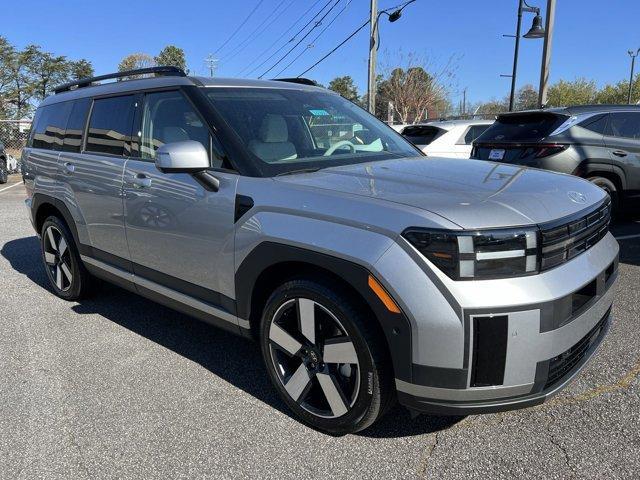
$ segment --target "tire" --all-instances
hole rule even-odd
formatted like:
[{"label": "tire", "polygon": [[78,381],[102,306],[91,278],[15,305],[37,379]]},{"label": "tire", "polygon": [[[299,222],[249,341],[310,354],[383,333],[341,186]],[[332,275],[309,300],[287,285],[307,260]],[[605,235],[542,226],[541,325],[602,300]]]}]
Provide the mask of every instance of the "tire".
[{"label": "tire", "polygon": [[80,259],[79,252],[72,236],[66,224],[56,216],[50,216],[44,222],[41,232],[41,242],[42,260],[51,288],[57,296],[66,300],[78,300],[88,295],[93,290],[93,279]]},{"label": "tire", "polygon": [[371,315],[355,300],[338,293],[326,282],[303,279],[295,279],[287,282],[276,289],[267,301],[260,324],[260,341],[263,358],[271,381],[289,408],[305,423],[314,428],[336,435],[351,433],[367,428],[386,412],[394,401],[393,377],[389,355]]},{"label": "tire", "polygon": [[6,165],[6,161],[1,159],[0,160],[0,184],[6,184],[8,180],[8,171]]},{"label": "tire", "polygon": [[607,192],[611,198],[613,215],[619,214],[620,206],[619,193],[614,183],[610,180],[606,178],[602,177],[591,177],[587,179],[594,184],[598,186]]}]

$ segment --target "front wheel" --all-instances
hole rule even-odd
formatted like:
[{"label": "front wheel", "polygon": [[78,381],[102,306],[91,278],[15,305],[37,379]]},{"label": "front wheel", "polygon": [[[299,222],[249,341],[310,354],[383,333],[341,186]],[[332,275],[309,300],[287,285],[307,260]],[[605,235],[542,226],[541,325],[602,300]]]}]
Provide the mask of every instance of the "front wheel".
[{"label": "front wheel", "polygon": [[287,282],[278,288],[270,297],[263,313],[260,336],[262,353],[270,378],[283,399],[296,415],[312,427],[335,434],[345,434],[361,430],[369,426],[385,412],[393,399],[392,376],[388,355],[375,326],[375,321],[358,302],[339,294],[323,283],[301,279]]}]

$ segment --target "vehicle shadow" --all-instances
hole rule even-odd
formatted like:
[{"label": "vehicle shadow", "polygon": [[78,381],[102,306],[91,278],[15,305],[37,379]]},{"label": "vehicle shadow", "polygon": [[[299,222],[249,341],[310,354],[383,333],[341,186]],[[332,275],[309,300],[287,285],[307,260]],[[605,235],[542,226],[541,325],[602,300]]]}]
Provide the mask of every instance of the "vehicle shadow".
[{"label": "vehicle shadow", "polygon": [[[254,342],[239,337],[148,300],[140,296],[109,284],[102,283],[94,296],[76,303],[70,302],[70,309],[79,314],[97,314],[186,358],[201,365],[215,375],[288,416],[293,416],[269,382],[258,345]],[[414,419],[406,409],[396,405],[381,421],[357,435],[377,438],[402,437],[426,434],[445,429],[460,421],[462,417],[440,417],[422,415]],[[25,275],[38,286],[49,291],[48,281],[41,264],[39,237],[33,236],[7,242],[0,251],[15,270]]]}]

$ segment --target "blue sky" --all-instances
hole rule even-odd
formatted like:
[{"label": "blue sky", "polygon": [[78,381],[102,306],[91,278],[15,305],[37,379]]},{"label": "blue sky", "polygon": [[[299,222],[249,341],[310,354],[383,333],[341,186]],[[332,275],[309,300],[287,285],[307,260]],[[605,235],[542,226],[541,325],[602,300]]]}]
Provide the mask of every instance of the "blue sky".
[{"label": "blue sky", "polygon": [[[70,0],[63,2],[31,0],[11,3],[11,9],[3,9],[1,34],[20,47],[34,42],[47,50],[74,59],[83,57],[91,60],[98,74],[114,71],[123,56],[137,51],[155,54],[166,44],[174,44],[186,50],[188,66],[194,74],[206,74],[205,57],[218,49],[260,0],[221,1],[217,0],[162,1],[112,0],[105,2]],[[457,102],[459,91],[466,86],[470,102],[502,97],[508,93],[509,80],[498,75],[510,73],[514,40],[501,36],[515,31],[517,0],[418,0],[406,8],[401,19],[393,24],[381,19],[381,57],[394,58],[399,50],[415,52],[437,67],[453,56],[457,59],[452,99]],[[628,49],[640,47],[640,0],[558,0],[555,35],[552,54],[551,81],[581,77],[593,78],[600,84],[627,78],[629,70]],[[253,15],[235,37],[215,55],[220,58],[218,76],[236,76],[300,17],[317,0],[263,0]],[[339,4],[319,27],[279,67],[285,66],[323,29],[336,12],[342,12],[320,38],[282,76],[299,74],[327,52],[368,18],[368,0],[353,0],[342,10],[347,0],[341,0]],[[307,75],[325,84],[337,75],[352,75],[362,93],[366,84],[368,26],[341,49]],[[522,39],[517,85],[528,83],[538,84],[542,41]],[[401,0],[378,0],[382,9],[398,4]],[[529,28],[533,15],[525,14],[523,31]],[[529,0],[530,4],[545,8],[546,0]],[[311,12],[319,10],[327,0],[319,0]],[[308,16],[289,32],[294,33],[312,15]],[[243,44],[248,35],[255,31],[256,35]],[[280,54],[264,65],[275,63]],[[266,58],[281,42],[261,58]]]}]

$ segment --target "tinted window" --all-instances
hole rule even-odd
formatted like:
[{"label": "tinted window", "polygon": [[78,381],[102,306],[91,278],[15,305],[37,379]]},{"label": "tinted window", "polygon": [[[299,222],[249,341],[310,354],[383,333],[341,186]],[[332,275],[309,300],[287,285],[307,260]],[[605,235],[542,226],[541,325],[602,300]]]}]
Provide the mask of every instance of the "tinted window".
[{"label": "tinted window", "polygon": [[471,145],[473,141],[477,138],[488,129],[489,125],[471,125],[463,138],[463,144],[467,145]]},{"label": "tinted window", "polygon": [[[207,126],[187,99],[178,91],[150,93],[145,96],[143,115],[141,149],[142,158],[154,159],[158,148],[164,144],[189,140],[199,141],[209,152],[209,132]],[[222,163],[220,159],[218,163],[217,167]]]},{"label": "tinted window", "polygon": [[415,145],[422,145],[420,146],[428,145],[441,135],[447,132],[446,131],[434,126],[409,126],[404,128],[402,135],[408,140]]},{"label": "tinted window", "polygon": [[133,114],[133,96],[114,97],[94,100],[89,125],[86,151],[116,155],[130,155],[131,151],[130,143]]},{"label": "tinted window", "polygon": [[611,113],[609,123],[608,133],[612,136],[636,139],[640,139],[640,113],[626,112],[622,112],[620,113]]},{"label": "tinted window", "polygon": [[477,140],[477,142],[494,142],[498,143],[505,142],[537,142],[551,133],[563,123],[568,118],[563,115],[557,115],[550,113],[528,113],[526,114],[521,114],[501,115]]},{"label": "tinted window", "polygon": [[605,134],[607,126],[607,114],[601,114],[589,118],[579,123],[579,127],[580,126],[591,131],[595,133],[601,134]]},{"label": "tinted window", "polygon": [[52,150],[61,150],[66,125],[71,107],[71,102],[63,102],[40,108],[35,120],[33,128],[32,147],[36,148]]},{"label": "tinted window", "polygon": [[69,152],[81,152],[82,140],[87,115],[91,101],[89,97],[71,102],[73,103],[66,127],[62,150]]}]

